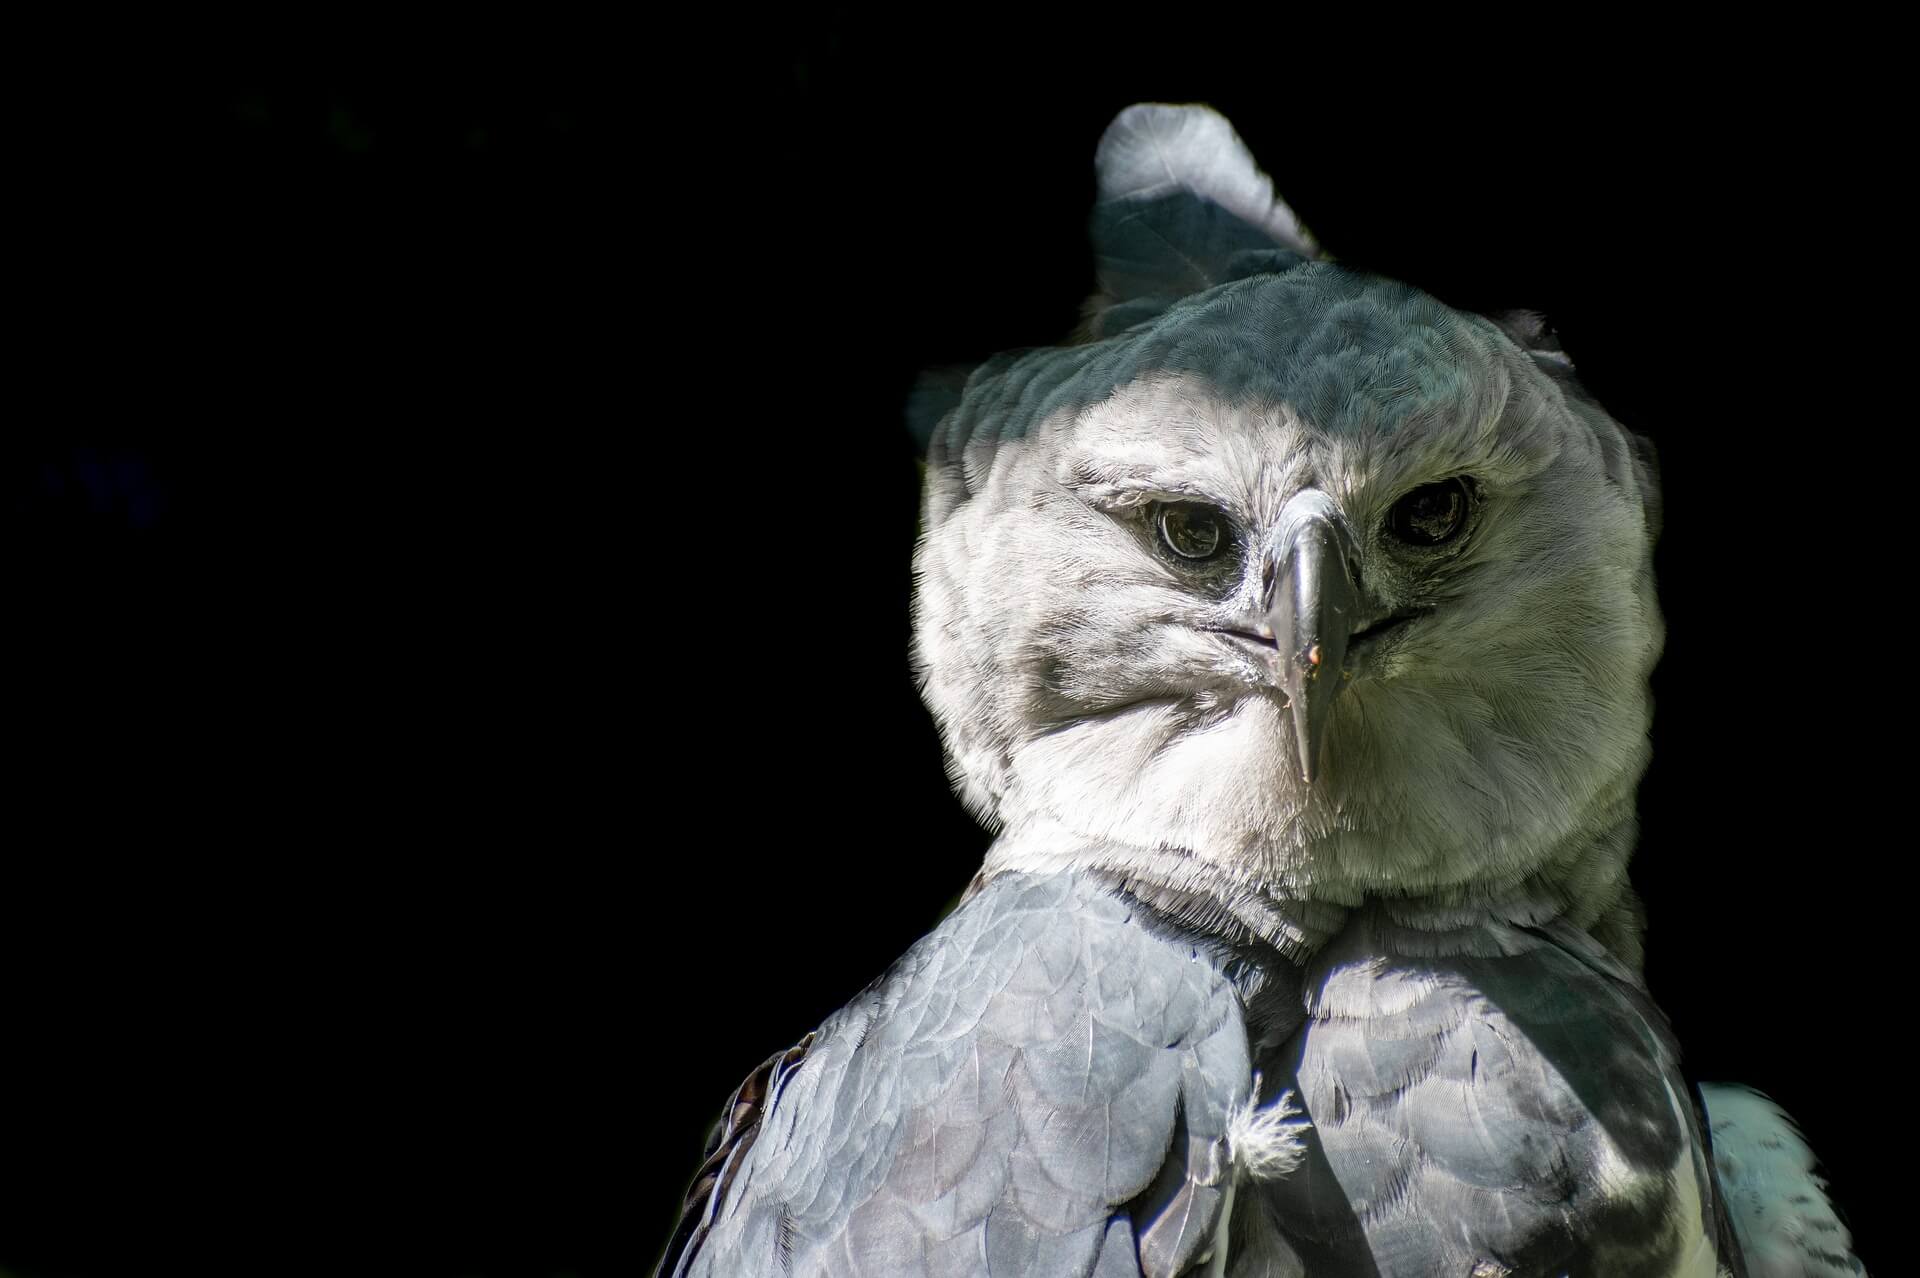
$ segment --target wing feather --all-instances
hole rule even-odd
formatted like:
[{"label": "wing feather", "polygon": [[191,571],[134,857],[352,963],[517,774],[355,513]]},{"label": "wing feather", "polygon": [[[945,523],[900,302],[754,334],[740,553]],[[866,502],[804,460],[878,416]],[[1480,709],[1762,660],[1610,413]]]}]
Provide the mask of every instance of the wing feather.
[{"label": "wing feather", "polygon": [[1303,1170],[1264,1189],[1269,1217],[1317,1275],[1411,1276],[1444,1273],[1577,1273],[1713,1277],[1718,1232],[1702,1137],[1666,1023],[1630,974],[1570,926],[1525,927],[1490,918],[1452,933],[1401,937],[1378,910],[1366,910],[1308,968],[1310,1020],[1273,1069],[1292,1078],[1313,1125]]},{"label": "wing feather", "polygon": [[1172,1275],[1189,1269],[1215,1232],[1225,1182],[1227,1117],[1249,1100],[1252,1078],[1243,1014],[1234,988],[1210,952],[1142,924],[1108,886],[1073,875],[1005,875],[981,889],[862,996],[822,1025],[787,1071],[744,1093],[761,1107],[733,1105],[732,1169],[696,1185],[698,1225],[679,1232],[661,1272],[692,1275],[937,1274]]}]

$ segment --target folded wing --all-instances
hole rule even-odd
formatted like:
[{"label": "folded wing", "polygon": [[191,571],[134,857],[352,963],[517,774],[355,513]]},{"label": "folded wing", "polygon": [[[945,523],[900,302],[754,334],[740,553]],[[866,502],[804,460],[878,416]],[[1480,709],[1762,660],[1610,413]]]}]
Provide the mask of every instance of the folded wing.
[{"label": "folded wing", "polygon": [[1107,887],[1077,876],[1004,875],[988,884],[797,1050],[774,1059],[737,1096],[660,1272],[675,1275],[1171,1275],[1189,1270],[1212,1242],[1227,1182],[1226,1123],[1251,1093],[1251,1068],[1240,1004],[1210,951],[1149,927]]}]

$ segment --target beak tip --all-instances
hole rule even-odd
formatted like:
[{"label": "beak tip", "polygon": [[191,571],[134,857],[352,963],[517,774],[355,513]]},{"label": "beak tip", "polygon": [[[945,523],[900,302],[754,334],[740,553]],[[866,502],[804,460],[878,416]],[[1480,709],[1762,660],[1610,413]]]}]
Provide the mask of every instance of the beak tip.
[{"label": "beak tip", "polygon": [[1319,770],[1318,748],[1319,742],[1311,724],[1307,720],[1305,701],[1303,697],[1294,701],[1295,710],[1295,738],[1301,775],[1304,782],[1310,786],[1316,781]]}]

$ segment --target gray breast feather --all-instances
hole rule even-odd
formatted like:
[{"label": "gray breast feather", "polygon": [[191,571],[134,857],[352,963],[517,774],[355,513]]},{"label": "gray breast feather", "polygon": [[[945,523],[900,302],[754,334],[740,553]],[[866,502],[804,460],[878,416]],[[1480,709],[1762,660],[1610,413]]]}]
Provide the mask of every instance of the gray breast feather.
[{"label": "gray breast feather", "polygon": [[1210,954],[1143,926],[1135,911],[1089,878],[1005,875],[986,885],[861,996],[822,1025],[803,1062],[785,1077],[684,1272],[699,1275],[1170,1275],[1190,1267],[1211,1238],[1225,1184],[1227,1119],[1251,1094],[1251,1070],[1245,1028],[1234,991]]},{"label": "gray breast feather", "polygon": [[1308,978],[1312,1017],[1270,1070],[1293,1083],[1313,1124],[1302,1170],[1264,1189],[1268,1216],[1316,1275],[1414,1276],[1479,1273],[1646,1275],[1715,1274],[1717,1231],[1703,1141],[1665,1022],[1629,976],[1571,928],[1527,929],[1495,923],[1456,934],[1444,945],[1422,936],[1414,954],[1397,945],[1392,926],[1370,910],[1313,960]]}]

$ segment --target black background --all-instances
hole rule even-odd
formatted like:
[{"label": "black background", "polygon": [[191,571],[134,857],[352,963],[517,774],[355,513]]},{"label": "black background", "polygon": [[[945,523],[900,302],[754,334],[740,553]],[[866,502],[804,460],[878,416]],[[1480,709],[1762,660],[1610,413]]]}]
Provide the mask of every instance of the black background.
[{"label": "black background", "polygon": [[4,446],[14,764],[0,883],[6,1080],[0,1263],[36,1276],[182,1264],[202,1270],[588,1276],[644,1270],[665,1238],[709,1121],[741,1076],[838,1007],[938,919],[987,842],[953,800],[905,662],[917,475],[898,407],[916,371],[1062,337],[1093,282],[1082,237],[1098,133],[1131,100],[1209,100],[1228,114],[1314,234],[1346,263],[1403,277],[1462,307],[1544,309],[1602,401],[1659,445],[1668,506],[1658,561],[1669,628],[1636,876],[1651,909],[1649,976],[1699,1076],[1751,1082],[1793,1111],[1822,1155],[1868,1265],[1885,1267],[1875,1145],[1900,1138],[1889,1025],[1906,1021],[1889,939],[1911,837],[1897,835],[1904,720],[1904,412],[1882,402],[1906,357],[1878,299],[1892,246],[1867,229],[1873,174],[1858,103],[1818,50],[1598,47],[1564,36],[1526,52],[1385,62],[1365,39],[1248,32],[1274,56],[1233,70],[1171,49],[1157,68],[1029,31],[889,31],[842,12],[753,42],[651,29],[448,37],[367,29],[339,56],[293,40],[200,44],[191,59],[90,63],[63,83],[20,251],[33,287],[15,349],[27,412]]}]

